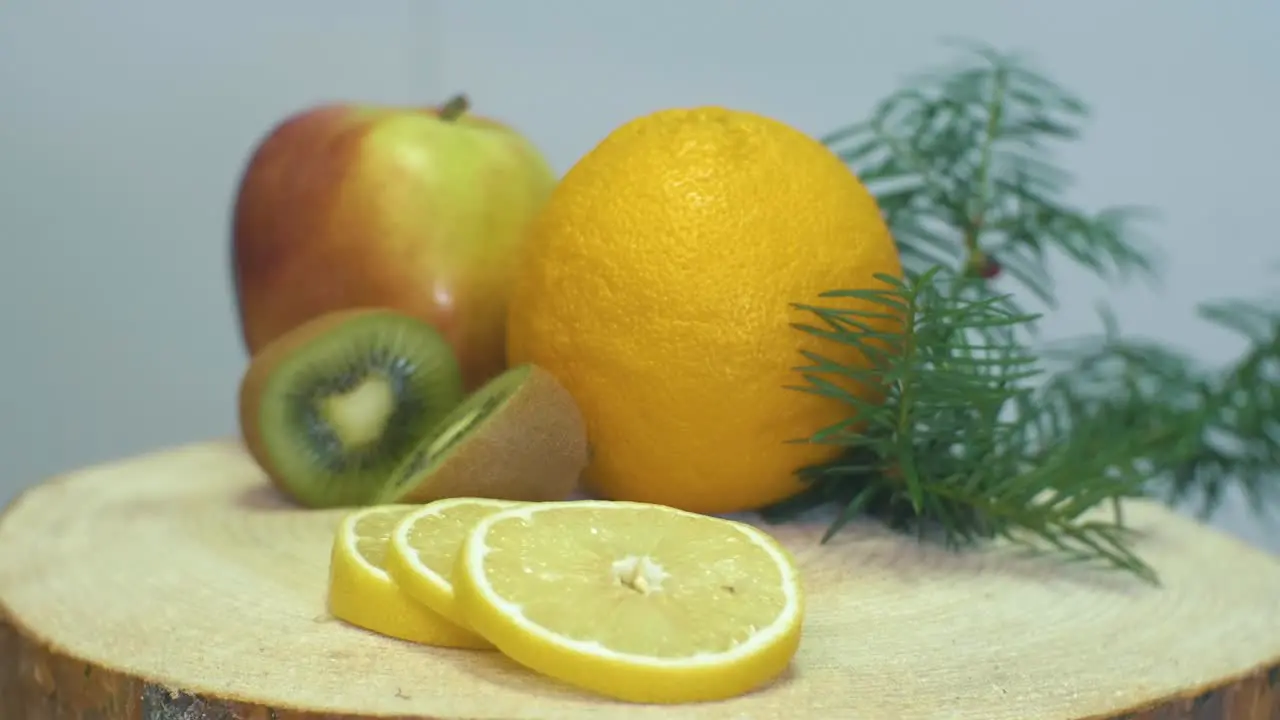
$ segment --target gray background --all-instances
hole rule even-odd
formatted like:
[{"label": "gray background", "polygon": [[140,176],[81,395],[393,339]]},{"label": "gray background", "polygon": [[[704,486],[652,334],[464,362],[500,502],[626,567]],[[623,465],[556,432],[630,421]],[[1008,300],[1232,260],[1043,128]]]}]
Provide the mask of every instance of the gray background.
[{"label": "gray background", "polygon": [[[1143,2],[1018,3],[989,0],[901,0],[891,3],[650,0],[642,3],[568,1],[394,0],[357,4],[335,0],[205,3],[2,0],[0,8],[0,325],[4,328],[0,500],[48,475],[173,444],[234,433],[233,394],[245,361],[236,332],[227,265],[227,216],[238,173],[250,148],[277,119],[305,105],[334,98],[424,104],[465,89],[482,111],[516,123],[562,171],[620,121],[665,105],[723,103],[772,114],[816,134],[860,117],[905,75],[948,58],[938,38],[957,34],[1032,53],[1042,68],[1093,103],[1097,115],[1085,139],[1063,159],[1082,178],[1074,199],[1090,205],[1140,202],[1163,212],[1152,236],[1171,254],[1165,287],[1113,293],[1124,327],[1177,342],[1209,362],[1231,359],[1242,343],[1192,317],[1193,304],[1207,298],[1275,292],[1274,192],[1280,106],[1280,2],[1151,0]],[[1089,277],[1066,268],[1059,275],[1065,308],[1047,322],[1051,338],[1097,330],[1094,301],[1109,293]],[[1222,528],[1280,551],[1280,525],[1253,520],[1235,498],[1214,521]]]}]

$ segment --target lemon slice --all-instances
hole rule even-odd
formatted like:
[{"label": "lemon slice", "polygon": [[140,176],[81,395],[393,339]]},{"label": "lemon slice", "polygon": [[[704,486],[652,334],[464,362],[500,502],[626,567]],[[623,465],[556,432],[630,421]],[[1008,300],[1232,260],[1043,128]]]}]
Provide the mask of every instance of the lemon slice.
[{"label": "lemon slice", "polygon": [[732,698],[764,685],[784,672],[799,646],[805,601],[798,571],[789,554],[767,533],[745,524],[644,503],[594,501],[540,502],[500,511],[478,521],[460,549],[453,576],[457,603],[469,625],[518,663],[550,677],[619,700],[655,703],[696,702]]},{"label": "lemon slice", "polygon": [[364,629],[403,640],[437,646],[482,649],[493,646],[476,634],[453,623],[415,601],[395,584],[383,567],[388,538],[396,523],[417,506],[373,506],[356,511],[345,517],[338,528],[332,548],[328,597],[329,611],[335,618]]},{"label": "lemon slice", "polygon": [[386,568],[393,580],[411,597],[453,622],[464,627],[468,624],[456,606],[451,577],[459,548],[476,522],[498,511],[520,505],[515,501],[475,498],[448,498],[429,503],[404,516],[392,532],[387,549]]}]

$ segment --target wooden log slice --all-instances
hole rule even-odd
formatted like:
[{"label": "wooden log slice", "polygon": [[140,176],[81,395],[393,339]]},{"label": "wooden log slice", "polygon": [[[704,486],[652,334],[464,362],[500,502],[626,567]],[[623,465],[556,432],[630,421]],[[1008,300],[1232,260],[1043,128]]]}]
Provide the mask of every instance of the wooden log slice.
[{"label": "wooden log slice", "polygon": [[1171,718],[1273,720],[1280,718],[1280,561],[1151,503],[1131,503],[1126,512],[1147,535],[1138,548],[1164,579],[1164,587],[1152,587],[1123,574],[997,551],[956,554],[866,525],[852,528],[825,546],[817,544],[824,525],[814,522],[772,527],[802,563],[811,598],[805,636],[790,675],[762,691],[724,703],[668,707],[625,705],[585,695],[524,671],[494,652],[435,649],[392,640],[345,625],[326,615],[325,594],[331,534],[342,512],[297,510],[280,500],[237,444],[209,442],[90,469],[45,483],[21,495],[0,519],[0,718],[7,720],[311,720],[345,718],[629,718],[673,720],[695,718],[1064,720],[1082,718]]}]

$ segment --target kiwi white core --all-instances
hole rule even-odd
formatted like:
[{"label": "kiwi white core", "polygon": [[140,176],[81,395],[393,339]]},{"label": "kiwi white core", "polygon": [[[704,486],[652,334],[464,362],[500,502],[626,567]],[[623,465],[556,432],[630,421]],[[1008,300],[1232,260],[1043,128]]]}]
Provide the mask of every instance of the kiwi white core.
[{"label": "kiwi white core", "polygon": [[329,423],[344,445],[351,447],[373,442],[382,436],[386,425],[396,406],[395,395],[386,378],[376,375],[364,379],[356,386],[346,392],[324,398],[324,414]]}]

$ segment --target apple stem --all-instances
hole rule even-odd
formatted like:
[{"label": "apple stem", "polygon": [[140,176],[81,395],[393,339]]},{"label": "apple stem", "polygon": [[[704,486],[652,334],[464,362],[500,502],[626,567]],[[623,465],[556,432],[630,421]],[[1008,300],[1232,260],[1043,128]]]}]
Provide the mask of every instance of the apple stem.
[{"label": "apple stem", "polygon": [[457,94],[439,108],[438,115],[442,120],[449,121],[455,120],[469,109],[469,100],[465,94]]}]

